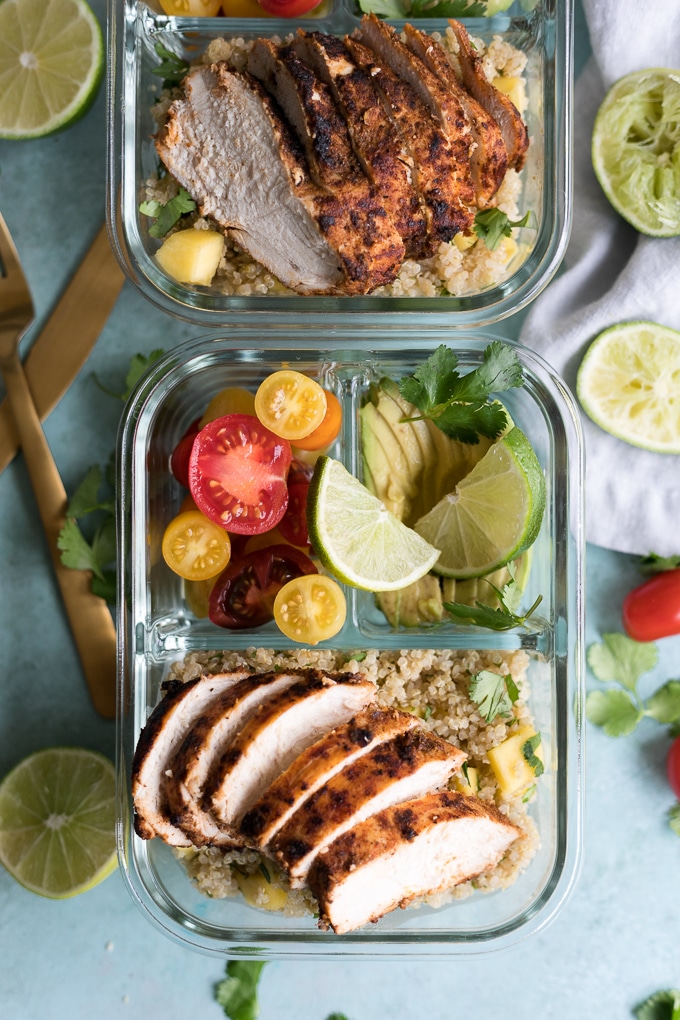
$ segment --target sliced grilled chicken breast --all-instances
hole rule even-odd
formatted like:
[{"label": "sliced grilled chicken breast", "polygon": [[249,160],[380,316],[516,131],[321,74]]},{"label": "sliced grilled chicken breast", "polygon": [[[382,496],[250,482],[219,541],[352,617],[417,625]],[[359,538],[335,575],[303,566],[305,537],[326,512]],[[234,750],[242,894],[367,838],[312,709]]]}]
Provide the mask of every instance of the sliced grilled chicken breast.
[{"label": "sliced grilled chicken breast", "polygon": [[172,773],[167,782],[167,795],[173,824],[185,832],[193,845],[212,845],[225,846],[242,845],[240,841],[224,832],[211,812],[203,807],[202,802],[204,788],[213,766],[218,762],[234,738],[262,703],[280,693],[300,680],[300,672],[259,674],[242,680],[211,702],[189,730],[171,760],[170,766]]},{"label": "sliced grilled chicken breast", "polygon": [[346,244],[345,232],[335,225],[341,211],[334,196],[311,181],[302,150],[261,86],[247,76],[229,71],[224,63],[195,69],[184,79],[184,95],[170,107],[168,120],[156,139],[156,148],[164,164],[195,199],[202,214],[211,217],[230,232],[239,245],[289,287],[301,293],[340,293],[363,292],[367,282],[348,277],[348,269],[338,250],[337,243]]},{"label": "sliced grilled chicken breast", "polygon": [[205,802],[223,825],[238,835],[237,827],[243,816],[277,776],[283,772],[301,752],[330,730],[347,721],[375,698],[376,686],[360,674],[344,673],[330,674],[311,669],[306,671],[307,677],[258,707],[254,715],[240,732],[214,769],[206,787]]},{"label": "sliced grilled chicken breast", "polygon": [[259,848],[265,847],[305,801],[341,770],[386,741],[419,725],[419,720],[412,714],[371,705],[350,720],[322,737],[299,755],[282,775],[278,777],[242,819],[239,829],[247,845]]},{"label": "sliced grilled chicken breast", "polygon": [[414,182],[412,161],[400,135],[394,132],[385,116],[379,96],[369,76],[354,64],[344,43],[336,37],[318,32],[307,33],[298,29],[298,34],[291,45],[302,61],[312,68],[328,87],[347,127],[351,143],[364,172],[379,194],[387,212],[404,243],[406,256],[418,256],[422,253],[426,232],[426,221]]},{"label": "sliced grilled chicken breast", "polygon": [[171,820],[166,788],[171,759],[187,732],[211,703],[223,693],[230,690],[250,673],[243,671],[202,677],[173,687],[154,709],[140,735],[132,762],[131,777],[135,829],[140,838],[149,839],[157,836],[174,846],[190,846],[190,840]]},{"label": "sliced grilled chicken breast", "polygon": [[269,40],[256,40],[248,60],[248,71],[262,82],[281,107],[304,149],[312,178],[320,186],[328,189],[337,200],[342,219],[337,228],[344,230],[343,243],[339,249],[346,263],[352,266],[355,278],[365,279],[367,288],[389,283],[395,279],[404,256],[404,245],[379,196],[364,174],[352,148],[346,124],[337,109],[326,85],[299,57],[291,46],[278,47]]},{"label": "sliced grilled chicken breast", "polygon": [[424,257],[433,255],[442,241],[450,241],[455,234],[467,228],[471,221],[470,215],[462,211],[459,192],[451,172],[454,158],[446,136],[411,86],[397,74],[369,48],[349,35],[344,40],[353,61],[369,75],[381,98],[385,114],[389,119],[393,130],[399,133],[409,153],[413,168],[415,185],[422,200],[427,226],[427,239]]},{"label": "sliced grilled chicken breast", "polygon": [[316,858],[309,875],[309,885],[319,904],[321,927],[330,927],[339,935],[376,921],[395,907],[405,907],[416,898],[449,888],[477,876],[496,864],[510,846],[521,834],[498,810],[474,797],[445,791],[431,794],[381,811],[342,835]]},{"label": "sliced grilled chicken breast", "polygon": [[415,53],[458,99],[467,117],[473,141],[470,154],[470,164],[476,204],[480,208],[486,207],[498,190],[507,172],[508,158],[501,130],[495,119],[461,86],[444,47],[425,33],[406,23],[404,30],[408,47]]},{"label": "sliced grilled chicken breast", "polygon": [[519,171],[525,163],[529,140],[527,129],[519,112],[510,99],[496,88],[487,78],[480,59],[473,47],[466,29],[460,22],[450,18],[449,22],[458,41],[459,49],[458,56],[463,84],[470,94],[497,122],[501,130],[508,157],[508,167]]},{"label": "sliced grilled chicken breast", "polygon": [[360,42],[372,49],[383,62],[410,86],[441,127],[449,144],[451,159],[448,171],[451,183],[459,208],[459,229],[463,230],[470,226],[473,218],[469,208],[474,202],[475,196],[471,170],[471,156],[472,138],[470,126],[465,110],[461,102],[459,90],[453,91],[413,52],[402,42],[396,30],[373,14],[363,16],[360,27],[355,34]]},{"label": "sliced grilled chicken breast", "polygon": [[364,755],[334,776],[300,807],[270,843],[269,850],[286,871],[294,888],[303,886],[314,860],[333,841],[371,815],[388,807],[441,788],[466,757],[464,752],[421,727],[397,736]]}]

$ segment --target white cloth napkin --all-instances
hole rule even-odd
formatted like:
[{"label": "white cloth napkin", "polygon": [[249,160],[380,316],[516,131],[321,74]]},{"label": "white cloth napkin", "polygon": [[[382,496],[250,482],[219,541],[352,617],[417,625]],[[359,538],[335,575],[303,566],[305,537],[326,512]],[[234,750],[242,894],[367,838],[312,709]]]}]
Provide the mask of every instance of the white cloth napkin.
[{"label": "white cloth napkin", "polygon": [[[680,238],[653,239],[640,235],[616,214],[605,197],[592,170],[590,151],[594,118],[608,88],[624,74],[650,67],[680,68],[680,3],[674,0],[583,0],[593,54],[575,86],[574,117],[574,188],[573,229],[562,272],[536,301],[525,321],[520,340],[539,353],[561,374],[574,393],[576,373],[589,342],[602,330],[619,322],[647,319],[680,331]],[[648,453],[606,434],[582,414],[586,451],[586,540],[613,550],[642,555],[654,552],[663,555],[680,554],[680,456]]]}]

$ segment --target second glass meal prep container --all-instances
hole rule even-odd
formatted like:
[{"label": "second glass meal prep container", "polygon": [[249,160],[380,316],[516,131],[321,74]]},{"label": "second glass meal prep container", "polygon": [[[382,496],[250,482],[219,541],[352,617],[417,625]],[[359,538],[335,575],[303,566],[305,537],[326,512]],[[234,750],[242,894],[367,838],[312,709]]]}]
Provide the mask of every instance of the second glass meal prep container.
[{"label": "second glass meal prep container", "polygon": [[531,710],[541,734],[546,767],[530,809],[540,835],[540,849],[514,884],[502,892],[478,893],[443,907],[396,910],[376,924],[342,937],[318,930],[312,917],[291,918],[251,907],[242,898],[210,899],[198,892],[170,848],[158,839],[143,841],[133,833],[129,767],[139,734],[159,696],[170,665],[194,650],[297,647],[270,624],[253,631],[227,631],[194,616],[185,604],[181,580],[166,567],[159,550],[164,527],[178,513],[184,492],[169,473],[169,456],[187,428],[217,392],[229,385],[254,389],[269,372],[288,366],[310,374],[336,393],[343,407],[343,430],[329,453],[361,478],[360,408],[370,385],[384,375],[397,379],[412,372],[438,344],[445,343],[457,353],[463,371],[479,365],[484,347],[495,337],[450,330],[424,330],[416,353],[407,331],[370,329],[357,332],[340,328],[250,329],[235,327],[227,335],[199,338],[168,353],[148,371],[128,404],[121,428],[119,450],[119,657],[118,836],[121,865],[132,896],[151,922],[171,937],[200,951],[274,958],[426,956],[430,959],[500,948],[542,928],[557,912],[575,881],[580,855],[582,798],[583,603],[582,439],[575,401],[549,366],[527,349],[514,344],[524,369],[524,386],[502,394],[513,420],[529,437],[546,476],[547,506],[522,604],[528,607],[539,593],[544,598],[529,626],[500,633],[456,624],[394,630],[376,608],[372,594],[345,587],[348,607],[346,627],[326,645],[338,649],[526,649],[530,657]]},{"label": "second glass meal prep container", "polygon": [[[266,294],[261,296],[218,293],[214,287],[187,286],[170,279],[153,256],[160,243],[148,234],[151,221],[139,211],[147,179],[159,169],[153,138],[156,128],[151,109],[160,92],[161,78],[153,70],[159,66],[158,43],[187,62],[196,61],[211,40],[221,37],[247,39],[274,36],[284,38],[300,28],[340,35],[354,31],[362,16],[355,0],[326,0],[313,15],[298,19],[217,17],[213,18],[167,17],[142,0],[109,0],[109,170],[108,215],[116,253],[129,278],[150,301],[176,316],[215,329],[230,323],[246,324],[254,312],[265,324],[280,321],[282,316],[319,322],[330,312],[336,322],[349,316],[356,322],[398,321],[402,325],[427,317],[428,323],[468,328],[495,322],[529,304],[551,279],[563,257],[570,229],[571,175],[568,153],[571,147],[572,0],[539,0],[535,3],[514,2],[508,11],[490,18],[461,18],[472,37],[488,42],[500,35],[528,57],[525,73],[527,108],[524,114],[530,137],[527,163],[521,174],[520,214],[531,211],[530,223],[516,233],[519,247],[504,281],[467,295],[334,297]],[[442,18],[411,18],[414,25],[426,32],[444,32],[448,23]],[[392,21],[398,29],[405,22]]]}]

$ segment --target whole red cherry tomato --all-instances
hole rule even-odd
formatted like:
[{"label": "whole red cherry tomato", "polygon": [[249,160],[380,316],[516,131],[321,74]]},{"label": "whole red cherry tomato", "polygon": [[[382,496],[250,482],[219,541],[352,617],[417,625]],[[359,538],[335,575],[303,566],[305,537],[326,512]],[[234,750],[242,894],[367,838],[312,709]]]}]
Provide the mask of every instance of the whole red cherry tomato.
[{"label": "whole red cherry tomato", "polygon": [[680,800],[680,735],[672,742],[667,758],[667,773],[669,783],[676,797]]},{"label": "whole red cherry tomato", "polygon": [[650,642],[668,636],[680,633],[680,568],[657,574],[630,592],[624,600],[622,613],[624,627],[627,633],[632,639],[642,642]]},{"label": "whole red cherry tomato", "polygon": [[291,546],[275,545],[245,555],[229,564],[216,580],[210,596],[209,617],[214,624],[230,629],[240,629],[257,627],[273,619],[275,597],[279,590],[289,581],[304,574],[318,573],[314,564],[302,551]]},{"label": "whole red cherry tomato", "polygon": [[200,419],[196,419],[188,428],[171,454],[170,465],[171,472],[176,480],[183,486],[188,488],[189,483],[188,478],[189,462],[193,446],[194,440],[199,430],[199,423]]},{"label": "whole red cherry tomato", "polygon": [[288,500],[286,480],[292,457],[290,444],[265,428],[254,415],[232,414],[217,418],[205,426],[194,439],[189,465],[189,488],[200,511],[230,532],[241,534],[260,534],[276,526],[286,511]]},{"label": "whole red cherry tomato", "polygon": [[289,502],[286,512],[279,523],[279,531],[285,540],[295,546],[304,547],[310,544],[307,525],[307,497],[310,486],[310,482],[299,482],[288,485]]}]

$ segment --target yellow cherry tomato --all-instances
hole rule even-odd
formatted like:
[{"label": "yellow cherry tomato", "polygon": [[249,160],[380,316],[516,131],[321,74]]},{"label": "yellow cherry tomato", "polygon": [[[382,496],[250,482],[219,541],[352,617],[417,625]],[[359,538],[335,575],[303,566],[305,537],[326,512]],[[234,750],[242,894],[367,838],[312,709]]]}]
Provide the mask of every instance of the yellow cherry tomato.
[{"label": "yellow cherry tomato", "polygon": [[184,598],[187,606],[196,618],[201,619],[206,619],[209,614],[209,603],[211,592],[216,580],[213,576],[205,580],[197,581],[184,580]]},{"label": "yellow cherry tomato", "polygon": [[221,0],[160,0],[161,7],[167,15],[182,17],[213,17],[217,16],[221,8]]},{"label": "yellow cherry tomato", "polygon": [[162,555],[169,568],[183,578],[190,581],[199,581],[216,577],[228,564],[231,553],[231,546],[229,534],[198,511],[190,511],[180,514],[172,520],[165,530],[162,543]]},{"label": "yellow cherry tomato", "polygon": [[276,596],[274,603],[274,618],[280,630],[288,637],[294,641],[309,645],[315,645],[336,635],[343,627],[346,617],[346,601],[343,591],[336,581],[324,575],[318,574],[310,574],[295,578],[283,586]]},{"label": "yellow cherry tomato", "polygon": [[319,451],[328,448],[335,440],[339,434],[342,422],[342,409],[340,403],[335,395],[329,391],[325,391],[327,403],[326,413],[320,425],[312,432],[298,441],[296,445],[299,449],[307,451]]},{"label": "yellow cherry tomato", "polygon": [[243,387],[227,387],[216,394],[209,403],[198,425],[199,432],[206,425],[220,417],[235,413],[255,416],[255,398],[253,393]]},{"label": "yellow cherry tomato", "polygon": [[260,386],[255,396],[255,413],[262,424],[277,436],[295,442],[309,435],[323,422],[327,408],[327,394],[318,383],[302,373],[291,370],[280,370],[267,377]]}]

